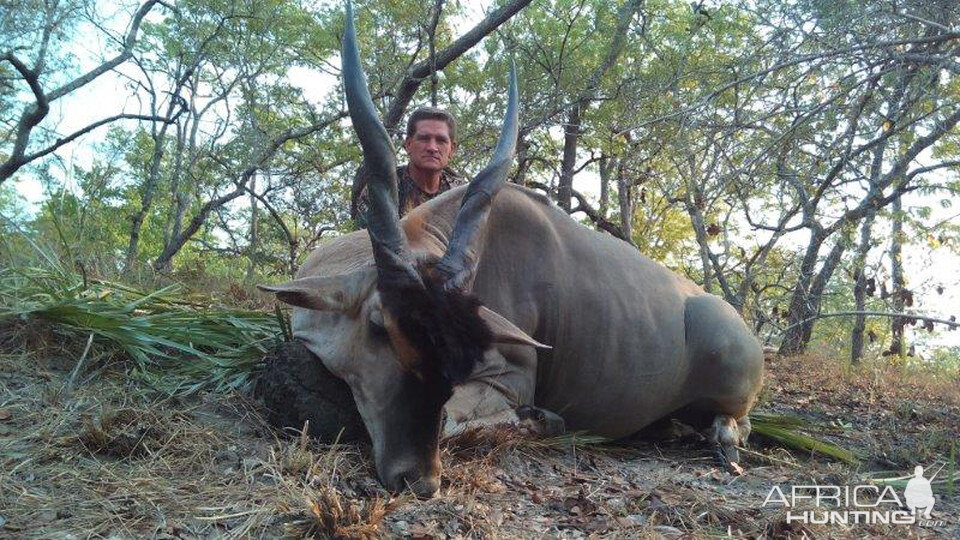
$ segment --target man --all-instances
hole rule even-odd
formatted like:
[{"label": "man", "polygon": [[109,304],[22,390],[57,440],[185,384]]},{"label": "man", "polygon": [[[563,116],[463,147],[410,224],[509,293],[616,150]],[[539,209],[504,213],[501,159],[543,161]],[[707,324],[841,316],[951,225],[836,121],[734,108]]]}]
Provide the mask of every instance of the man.
[{"label": "man", "polygon": [[[464,180],[453,173],[447,166],[457,147],[456,138],[456,122],[452,115],[441,109],[431,107],[419,108],[411,114],[408,120],[404,145],[409,158],[409,164],[397,168],[399,211],[400,218],[419,205],[454,187],[464,184]],[[367,196],[365,185],[358,198],[355,221],[361,229],[366,226]]]}]

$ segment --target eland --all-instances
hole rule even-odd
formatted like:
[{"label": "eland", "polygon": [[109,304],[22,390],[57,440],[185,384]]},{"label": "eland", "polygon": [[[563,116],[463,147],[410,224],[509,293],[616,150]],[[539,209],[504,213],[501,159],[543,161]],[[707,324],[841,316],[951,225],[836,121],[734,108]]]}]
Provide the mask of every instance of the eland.
[{"label": "eland", "polygon": [[630,436],[663,419],[678,417],[700,421],[714,444],[732,462],[749,432],[748,413],[762,385],[762,348],[732,306],[642,254],[626,243],[581,225],[539,193],[505,182],[515,151],[518,129],[518,86],[515,68],[511,70],[505,119],[490,163],[466,186],[450,190],[398,219],[395,158],[392,144],[372,102],[360,62],[351,7],[348,2],[342,54],[343,81],[352,124],[360,142],[369,179],[368,229],[341,236],[313,251],[291,283],[262,287],[293,307],[292,332],[333,374],[347,382],[372,443],[377,473],[382,483],[393,492],[409,488],[424,498],[438,492],[440,475],[439,438],[467,427],[523,422],[548,435],[572,428],[614,439]]}]

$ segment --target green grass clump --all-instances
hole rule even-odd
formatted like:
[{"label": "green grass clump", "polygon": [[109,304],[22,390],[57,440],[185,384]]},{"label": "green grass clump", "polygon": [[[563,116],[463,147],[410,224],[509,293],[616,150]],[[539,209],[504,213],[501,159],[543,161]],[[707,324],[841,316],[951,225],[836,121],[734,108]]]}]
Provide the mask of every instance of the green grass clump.
[{"label": "green grass clump", "polygon": [[242,388],[248,384],[250,375],[266,351],[278,341],[282,329],[275,314],[220,307],[202,299],[186,297],[181,286],[171,285],[152,292],[146,292],[121,284],[104,281],[85,280],[77,274],[58,268],[21,267],[0,269],[0,322],[47,323],[65,337],[87,340],[91,334],[95,343],[120,351],[134,361],[135,371],[153,386],[173,394],[187,394],[203,388],[218,390]]},{"label": "green grass clump", "polygon": [[773,440],[784,447],[809,453],[818,453],[854,466],[859,464],[860,458],[853,452],[816,437],[832,427],[816,424],[797,416],[777,415],[754,412],[750,414],[752,432],[766,438]]}]

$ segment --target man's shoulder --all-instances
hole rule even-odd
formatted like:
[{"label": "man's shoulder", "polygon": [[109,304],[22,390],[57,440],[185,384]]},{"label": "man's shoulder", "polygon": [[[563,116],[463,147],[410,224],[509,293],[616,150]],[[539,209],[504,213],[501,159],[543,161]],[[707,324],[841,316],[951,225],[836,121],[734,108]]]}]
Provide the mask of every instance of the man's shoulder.
[{"label": "man's shoulder", "polygon": [[442,180],[446,185],[447,189],[464,185],[468,183],[467,179],[463,177],[460,173],[450,168],[444,168],[442,172]]}]

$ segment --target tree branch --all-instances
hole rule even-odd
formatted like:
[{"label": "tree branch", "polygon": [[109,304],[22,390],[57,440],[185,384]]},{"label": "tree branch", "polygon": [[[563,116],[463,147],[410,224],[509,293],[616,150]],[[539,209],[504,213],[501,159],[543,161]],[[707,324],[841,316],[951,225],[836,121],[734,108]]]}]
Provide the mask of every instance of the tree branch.
[{"label": "tree branch", "polygon": [[130,28],[124,40],[123,49],[119,54],[50,93],[49,97],[50,101],[54,101],[86,85],[108,71],[113,69],[131,57],[141,23],[144,17],[160,0],[147,0],[136,12],[131,22]]},{"label": "tree branch", "polygon": [[[581,212],[585,213],[599,228],[621,240],[633,245],[632,241],[624,235],[619,226],[611,222],[599,214],[597,210],[593,208],[582,194],[575,190],[571,190],[571,194],[577,201],[578,205],[570,210],[570,214]],[[541,190],[545,192],[549,195],[550,191],[550,187],[540,182],[528,181],[526,186]]]},{"label": "tree branch", "polygon": [[274,219],[281,229],[289,244],[294,243],[294,236],[287,225],[283,221],[282,217],[279,213],[267,200],[264,196],[258,194],[247,186],[245,188],[248,193],[263,204]]},{"label": "tree branch", "polygon": [[924,150],[933,144],[950,131],[960,122],[960,106],[956,111],[933,128],[930,133],[915,140],[913,144],[901,155],[892,168],[877,181],[877,195],[865,197],[859,205],[847,211],[830,226],[825,229],[825,233],[830,234],[840,228],[846,223],[857,221],[865,215],[871,207],[880,208],[891,202],[902,194],[910,190],[909,180],[915,175],[908,177],[887,196],[880,196],[883,189],[905,174],[911,162]]},{"label": "tree branch", "polygon": [[492,32],[531,2],[533,0],[514,0],[514,1],[492,12],[475,26],[447,47],[436,53],[433,64],[430,58],[415,64],[410,68],[406,76],[401,82],[397,90],[383,122],[389,133],[393,132],[399,123],[406,109],[420,85],[431,73],[433,69],[440,71],[473,47],[486,36]]},{"label": "tree branch", "polygon": [[924,315],[890,312],[864,311],[844,311],[821,314],[811,317],[778,330],[782,334],[787,332],[787,331],[815,320],[824,318],[848,316],[862,315],[871,316],[879,316],[893,318],[902,318],[915,320],[928,321],[934,323],[943,324],[952,328],[956,328],[960,327],[960,323],[955,320],[948,320]]},{"label": "tree branch", "polygon": [[11,53],[7,52],[2,59],[10,62],[28,84],[36,100],[35,104],[26,107],[17,124],[16,137],[11,153],[7,160],[0,164],[0,185],[27,162],[23,159],[32,129],[44,119],[49,111],[49,101],[39,82],[39,72],[30,69]]},{"label": "tree branch", "polygon": [[189,223],[182,233],[173,238],[153,263],[154,270],[158,272],[167,267],[172,259],[201,227],[211,212],[216,209],[248,192],[248,184],[252,176],[266,166],[280,148],[288,141],[304,137],[321,130],[347,116],[347,111],[341,111],[314,124],[297,129],[287,129],[276,136],[260,154],[255,161],[238,174],[238,178],[234,181],[235,189],[219,197],[207,201]]},{"label": "tree branch", "polygon": [[29,68],[24,64],[11,52],[6,52],[0,60],[5,60],[10,62],[28,84],[35,98],[38,108],[44,108],[48,107],[49,100],[43,91],[39,83],[39,73]]},{"label": "tree branch", "polygon": [[182,112],[182,110],[171,117],[165,117],[149,115],[131,114],[120,114],[105,118],[91,124],[64,137],[57,139],[55,143],[48,147],[24,157],[24,162],[28,163],[53,152],[59,148],[71,142],[77,138],[99,127],[112,122],[123,119],[129,119],[147,121],[157,121],[169,124],[175,122]]},{"label": "tree branch", "polygon": [[943,168],[960,167],[960,160],[952,160],[932,165],[926,166],[915,169],[906,174],[905,177],[908,181],[913,179],[914,177]]},{"label": "tree branch", "polygon": [[931,36],[886,41],[857,45],[820,53],[807,54],[779,62],[767,68],[738,78],[722,85],[708,93],[694,104],[663,115],[617,131],[614,135],[619,135],[641,129],[649,125],[690,113],[706,105],[730,89],[750,81],[761,78],[785,68],[813,61],[833,58],[848,54],[873,50],[892,49],[901,45],[937,43],[960,39],[960,32],[952,31],[947,33]]},{"label": "tree branch", "polygon": [[[48,154],[63,144],[56,144],[48,151],[41,151],[25,157],[26,151],[32,131],[48,114],[50,103],[82,87],[106,72],[113,69],[131,57],[141,22],[146,15],[159,0],[149,0],[142,4],[133,17],[130,29],[125,37],[123,50],[116,56],[48,94],[44,93],[39,81],[39,77],[42,66],[42,54],[36,69],[29,69],[10,52],[3,55],[0,59],[10,62],[28,84],[36,100],[34,104],[26,106],[17,126],[16,137],[11,154],[0,166],[0,185],[18,170],[38,157]],[[74,140],[80,133],[68,140]]]}]

